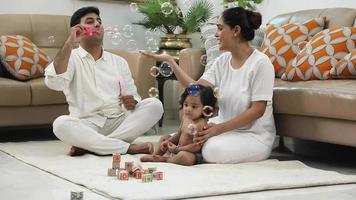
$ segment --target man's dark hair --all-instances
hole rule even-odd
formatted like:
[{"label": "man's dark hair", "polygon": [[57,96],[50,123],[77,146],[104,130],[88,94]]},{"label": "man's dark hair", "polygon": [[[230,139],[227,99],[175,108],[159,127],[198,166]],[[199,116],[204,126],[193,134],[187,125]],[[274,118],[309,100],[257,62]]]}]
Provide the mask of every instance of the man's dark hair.
[{"label": "man's dark hair", "polygon": [[74,12],[74,13],[71,18],[70,25],[72,27],[80,23],[81,18],[86,15],[90,13],[94,13],[100,16],[100,12],[98,8],[97,7],[89,6],[87,7],[83,7]]}]

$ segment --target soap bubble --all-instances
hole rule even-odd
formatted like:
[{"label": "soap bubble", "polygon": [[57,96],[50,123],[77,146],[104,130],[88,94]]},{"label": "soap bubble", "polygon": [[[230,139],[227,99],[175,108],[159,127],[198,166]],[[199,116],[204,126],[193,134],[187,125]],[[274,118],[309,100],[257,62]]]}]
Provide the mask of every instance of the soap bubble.
[{"label": "soap bubble", "polygon": [[207,62],[207,55],[205,54],[201,56],[200,59],[200,63],[204,66],[206,66]]},{"label": "soap bubble", "polygon": [[127,38],[131,38],[133,35],[133,30],[131,25],[128,24],[124,26],[122,32],[123,36]]},{"label": "soap bubble", "polygon": [[122,37],[120,33],[119,32],[115,32],[114,34],[113,32],[113,36],[112,34],[110,38],[112,44],[115,45],[119,45],[122,41]]},{"label": "soap bubble", "polygon": [[137,3],[132,2],[130,5],[130,10],[133,12],[137,12],[138,8],[138,7]]},{"label": "soap bubble", "polygon": [[148,50],[154,52],[158,50],[159,49],[158,46],[158,41],[153,38],[150,38],[149,40],[148,38],[147,45]]},{"label": "soap bubble", "polygon": [[150,75],[154,77],[157,77],[160,73],[160,71],[158,67],[154,66],[152,67],[151,67],[150,71]]},{"label": "soap bubble", "polygon": [[192,96],[198,96],[200,91],[200,89],[199,85],[195,83],[191,83],[191,85],[190,83],[187,89],[188,94]]},{"label": "soap bubble", "polygon": [[178,7],[176,7],[175,11],[177,16],[180,18],[183,18],[183,14],[180,8]]},{"label": "soap bubble", "polygon": [[152,97],[158,97],[158,95],[159,93],[157,88],[153,87],[151,87],[148,91],[149,96]]},{"label": "soap bubble", "polygon": [[168,65],[170,64],[166,62],[162,62],[159,67],[160,71],[160,74],[165,77],[169,77],[173,74],[173,70],[172,70],[170,65]]},{"label": "soap bubble", "polygon": [[121,32],[120,31],[120,29],[118,25],[114,25],[114,27],[112,29],[113,33]]},{"label": "soap bubble", "polygon": [[214,96],[217,98],[219,98],[219,88],[218,87],[214,87],[213,92]]},{"label": "soap bubble", "polygon": [[53,45],[55,42],[55,36],[51,35],[52,36],[48,36],[48,42]]},{"label": "soap bubble", "polygon": [[146,31],[145,32],[145,39],[148,40],[154,36],[155,35],[151,32],[153,31],[148,30]]},{"label": "soap bubble", "polygon": [[105,28],[104,27],[104,31],[109,38],[112,38],[110,37],[114,34],[113,29],[111,26],[109,26]]},{"label": "soap bubble", "polygon": [[194,136],[198,131],[198,129],[196,125],[191,123],[192,124],[190,124],[187,126],[188,132],[189,135]]},{"label": "soap bubble", "polygon": [[127,42],[127,46],[129,51],[137,51],[138,50],[137,46],[137,42],[135,40],[131,39],[128,41]]},{"label": "soap bubble", "polygon": [[203,107],[203,114],[205,117],[209,117],[213,116],[214,112],[213,108],[211,106],[207,105]]},{"label": "soap bubble", "polygon": [[153,30],[153,34],[157,37],[162,37],[163,35],[162,34],[162,30],[161,32],[159,28],[156,28]]},{"label": "soap bubble", "polygon": [[169,2],[165,2],[161,4],[161,12],[166,16],[170,15],[174,10],[174,9],[173,5]]}]

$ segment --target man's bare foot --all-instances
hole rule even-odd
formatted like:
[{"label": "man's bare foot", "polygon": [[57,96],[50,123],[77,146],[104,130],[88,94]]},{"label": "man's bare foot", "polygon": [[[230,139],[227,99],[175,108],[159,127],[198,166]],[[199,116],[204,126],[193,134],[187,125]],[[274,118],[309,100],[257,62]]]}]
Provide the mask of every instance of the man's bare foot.
[{"label": "man's bare foot", "polygon": [[74,157],[75,156],[81,156],[87,153],[88,153],[90,152],[86,150],[78,147],[72,146],[69,153],[67,154]]},{"label": "man's bare foot", "polygon": [[148,143],[136,144],[130,144],[129,148],[127,152],[129,154],[152,154],[154,150],[153,145],[152,143],[146,142]]},{"label": "man's bare foot", "polygon": [[143,156],[139,159],[143,162],[167,162],[167,161],[166,157],[158,155],[146,155],[148,156]]}]

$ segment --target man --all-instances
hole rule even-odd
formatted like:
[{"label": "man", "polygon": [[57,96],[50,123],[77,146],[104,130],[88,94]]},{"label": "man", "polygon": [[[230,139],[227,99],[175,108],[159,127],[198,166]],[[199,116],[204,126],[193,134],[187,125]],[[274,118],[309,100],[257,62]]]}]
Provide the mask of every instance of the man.
[{"label": "man", "polygon": [[[83,7],[76,11],[71,18],[70,24],[71,28],[70,34],[64,45],[49,66],[45,69],[45,83],[50,88],[64,93],[68,102],[70,115],[60,116],[53,122],[53,131],[58,138],[66,143],[73,145],[68,155],[75,156],[90,152],[102,155],[116,153],[128,154],[145,153],[152,153],[153,148],[151,143],[135,144],[130,144],[134,139],[148,131],[161,117],[163,113],[163,108],[161,102],[155,98],[149,98],[142,100],[138,94],[127,63],[123,58],[105,51],[102,48],[104,31],[98,8],[94,7]],[[79,44],[79,48],[74,48]]]}]

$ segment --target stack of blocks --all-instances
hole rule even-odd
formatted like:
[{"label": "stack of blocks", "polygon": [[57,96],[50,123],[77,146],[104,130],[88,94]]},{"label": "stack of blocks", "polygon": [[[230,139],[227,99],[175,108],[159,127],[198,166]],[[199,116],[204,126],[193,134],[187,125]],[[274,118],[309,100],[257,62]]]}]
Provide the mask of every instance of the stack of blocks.
[{"label": "stack of blocks", "polygon": [[133,177],[136,179],[141,179],[143,183],[151,182],[154,180],[163,180],[163,172],[159,171],[158,172],[156,168],[153,168],[143,169],[141,165],[139,163],[129,162],[125,162],[125,168],[120,168],[121,159],[121,155],[119,154],[113,154],[112,161],[112,168],[109,168],[107,174],[109,176],[117,176],[118,179],[123,181],[127,181],[131,178],[129,177]]}]

